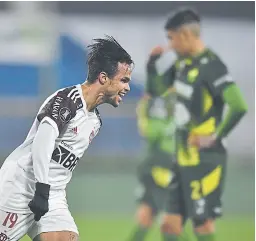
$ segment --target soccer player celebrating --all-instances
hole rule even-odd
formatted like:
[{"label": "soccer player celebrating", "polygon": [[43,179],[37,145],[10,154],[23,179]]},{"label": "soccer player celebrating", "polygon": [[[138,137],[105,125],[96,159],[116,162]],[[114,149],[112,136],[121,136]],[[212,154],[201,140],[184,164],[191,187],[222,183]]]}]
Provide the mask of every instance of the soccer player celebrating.
[{"label": "soccer player celebrating", "polygon": [[78,230],[68,208],[65,189],[71,178],[72,172],[92,140],[98,133],[102,124],[99,113],[96,107],[101,104],[108,103],[115,107],[119,106],[123,97],[130,89],[129,85],[133,64],[131,57],[113,37],[107,36],[103,39],[95,39],[93,44],[89,45],[88,66],[88,77],[85,83],[59,90],[45,100],[39,111],[27,137],[23,143],[7,157],[0,171],[0,228],[1,240],[20,240],[26,233],[35,241],[59,241],[78,240]]},{"label": "soccer player celebrating", "polygon": [[159,51],[163,51],[160,47],[154,49],[151,54],[147,66],[147,73],[146,92],[144,96],[140,101],[137,108],[138,124],[139,131],[141,135],[147,141],[147,153],[143,162],[139,165],[138,172],[139,180],[141,185],[138,194],[138,198],[139,206],[136,215],[137,226],[130,238],[129,241],[140,241],[144,240],[149,229],[158,213],[163,210],[168,193],[168,188],[172,178],[172,167],[174,162],[175,144],[175,125],[173,116],[175,100],[175,94],[172,86],[173,80],[156,75],[157,71],[153,62],[160,57]]},{"label": "soccer player celebrating", "polygon": [[[195,231],[198,241],[215,241],[215,233],[214,220],[222,215],[221,199],[226,169],[227,151],[223,143],[225,137],[227,137],[247,111],[247,106],[243,98],[239,89],[230,75],[226,66],[218,56],[210,49],[205,46],[200,36],[200,17],[194,11],[187,9],[183,9],[170,16],[165,26],[170,44],[170,47],[176,52],[179,57],[172,67],[165,73],[165,78],[174,79],[174,88],[176,89],[177,97],[175,116],[177,128],[177,170],[170,186],[170,190],[167,204],[166,215],[164,216],[161,229],[163,234],[164,241],[176,241],[182,230],[182,225],[188,216],[193,222]],[[228,108],[224,114],[224,106]]]}]

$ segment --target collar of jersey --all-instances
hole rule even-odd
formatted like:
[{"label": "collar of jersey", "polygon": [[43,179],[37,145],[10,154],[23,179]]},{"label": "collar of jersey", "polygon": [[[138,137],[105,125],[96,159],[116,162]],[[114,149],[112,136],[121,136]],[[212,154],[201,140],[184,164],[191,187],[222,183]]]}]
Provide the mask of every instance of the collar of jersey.
[{"label": "collar of jersey", "polygon": [[211,50],[207,47],[205,47],[205,49],[201,52],[197,54],[192,56],[193,55],[187,55],[182,57],[182,59],[189,58],[193,60],[196,60],[202,58],[204,56],[206,56],[204,55],[210,51]]},{"label": "collar of jersey", "polygon": [[80,96],[81,99],[83,104],[83,108],[86,114],[87,113],[90,115],[94,115],[95,113],[95,111],[91,112],[90,113],[87,109],[87,105],[85,101],[82,93],[82,89],[81,84],[77,84],[79,85],[76,85],[77,90],[78,89]]},{"label": "collar of jersey", "polygon": [[194,56],[192,57],[195,59],[199,59],[209,52],[209,48],[208,47],[204,47],[206,48],[201,52]]}]

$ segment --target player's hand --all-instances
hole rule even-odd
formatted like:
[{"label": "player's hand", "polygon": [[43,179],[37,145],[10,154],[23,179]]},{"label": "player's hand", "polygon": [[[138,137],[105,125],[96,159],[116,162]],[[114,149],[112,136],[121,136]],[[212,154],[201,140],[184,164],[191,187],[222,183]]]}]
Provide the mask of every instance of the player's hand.
[{"label": "player's hand", "polygon": [[216,141],[216,136],[214,135],[191,135],[188,140],[188,143],[189,145],[198,147],[199,149],[208,148],[212,147],[215,143]]},{"label": "player's hand", "polygon": [[29,203],[28,205],[30,209],[35,215],[34,217],[35,221],[39,221],[41,217],[45,215],[49,210],[49,203],[48,205],[49,195],[50,185],[43,183],[36,182],[36,189],[34,197]]},{"label": "player's hand", "polygon": [[167,51],[167,47],[159,46],[154,47],[151,51],[150,54],[151,57],[159,56],[160,57],[163,53]]}]

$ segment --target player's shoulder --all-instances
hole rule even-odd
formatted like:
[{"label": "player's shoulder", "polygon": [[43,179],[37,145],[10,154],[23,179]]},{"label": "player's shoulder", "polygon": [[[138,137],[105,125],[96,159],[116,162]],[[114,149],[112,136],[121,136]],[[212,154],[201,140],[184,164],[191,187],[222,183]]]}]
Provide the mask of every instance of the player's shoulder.
[{"label": "player's shoulder", "polygon": [[[57,116],[57,112],[63,111],[67,111],[73,114],[71,116],[75,116],[77,111],[82,108],[83,108],[83,104],[80,93],[79,92],[79,87],[77,86],[70,86],[68,87],[62,88],[57,90],[45,99],[45,100],[39,109],[39,116],[43,116],[46,115],[44,114],[49,112],[55,113],[55,116]],[[44,113],[43,115],[41,114]]]},{"label": "player's shoulder", "polygon": [[224,62],[215,52],[209,49],[208,49],[206,53],[201,57],[200,62],[201,60],[200,69],[200,75],[202,80],[208,82],[215,82],[224,80],[227,81],[233,81],[228,69]]},{"label": "player's shoulder", "polygon": [[73,85],[75,86],[70,86],[63,88],[61,88],[56,91],[47,98],[42,106],[43,106],[48,103],[55,102],[59,103],[61,102],[65,105],[67,105],[77,110],[83,108],[83,104],[82,99],[79,88],[79,85]]},{"label": "player's shoulder", "polygon": [[206,76],[213,75],[223,75],[227,73],[228,73],[228,69],[226,65],[219,55],[217,53],[210,49],[207,49],[205,54],[200,58],[200,65],[201,73],[208,75]]},{"label": "player's shoulder", "polygon": [[[79,85],[74,85],[76,86],[72,86],[64,88],[63,88],[57,91],[56,95],[59,96],[64,96],[62,97],[69,99],[67,100],[72,101],[75,103],[76,109],[77,110],[81,109],[83,107],[83,103],[81,93],[82,95],[81,86]],[[95,108],[95,113],[99,121],[100,125],[101,127],[102,125],[102,120],[98,108]]]},{"label": "player's shoulder", "polygon": [[212,67],[226,68],[227,68],[226,64],[225,63],[222,58],[221,58],[219,54],[218,54],[213,50],[209,48],[208,48],[205,55],[203,57],[200,61],[201,61],[201,64],[205,64]]},{"label": "player's shoulder", "polygon": [[81,89],[80,85],[74,85],[76,86],[71,86],[64,88],[58,90],[56,94],[57,96],[61,96],[67,101],[73,102],[76,109],[77,110],[83,108],[83,104],[82,100],[81,91],[80,91]]},{"label": "player's shoulder", "polygon": [[79,91],[79,86],[71,86],[69,87],[63,88],[58,90],[51,95],[45,100],[43,104],[39,110],[37,117],[37,119],[40,123],[44,118],[48,118],[48,121],[54,121],[60,133],[62,131],[65,124],[66,124],[77,115],[77,111],[83,107],[83,104],[81,96],[82,95],[81,88]]}]

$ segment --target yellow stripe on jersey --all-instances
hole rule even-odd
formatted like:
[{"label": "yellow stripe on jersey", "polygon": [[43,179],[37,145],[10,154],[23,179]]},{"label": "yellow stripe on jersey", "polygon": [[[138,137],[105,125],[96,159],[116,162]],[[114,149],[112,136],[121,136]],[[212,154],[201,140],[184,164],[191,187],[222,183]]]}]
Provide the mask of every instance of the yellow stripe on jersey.
[{"label": "yellow stripe on jersey", "polygon": [[199,135],[209,135],[215,132],[216,126],[216,121],[215,117],[212,117],[210,118],[201,124],[197,126],[192,128],[190,132],[190,136]]},{"label": "yellow stripe on jersey", "polygon": [[203,89],[203,114],[205,114],[210,110],[213,105],[213,99],[208,90],[207,89]]},{"label": "yellow stripe on jersey", "polygon": [[[210,118],[199,125],[195,127],[192,128],[191,133],[192,137],[194,135],[209,135],[215,132],[216,128],[216,121],[215,117],[210,117]],[[213,104],[213,99],[208,90],[204,89],[203,90],[203,114],[205,114],[212,108]]]},{"label": "yellow stripe on jersey", "polygon": [[[178,161],[179,165],[184,166],[195,166],[199,164],[200,162],[199,151],[197,147],[192,146],[187,148],[187,150],[183,150],[185,149],[181,146],[179,146],[177,156],[178,154]],[[191,129],[190,136],[189,138],[193,138],[193,136],[202,135],[209,135],[215,132],[216,124],[215,126],[216,121],[214,117],[209,118],[209,119],[198,126]]]}]

